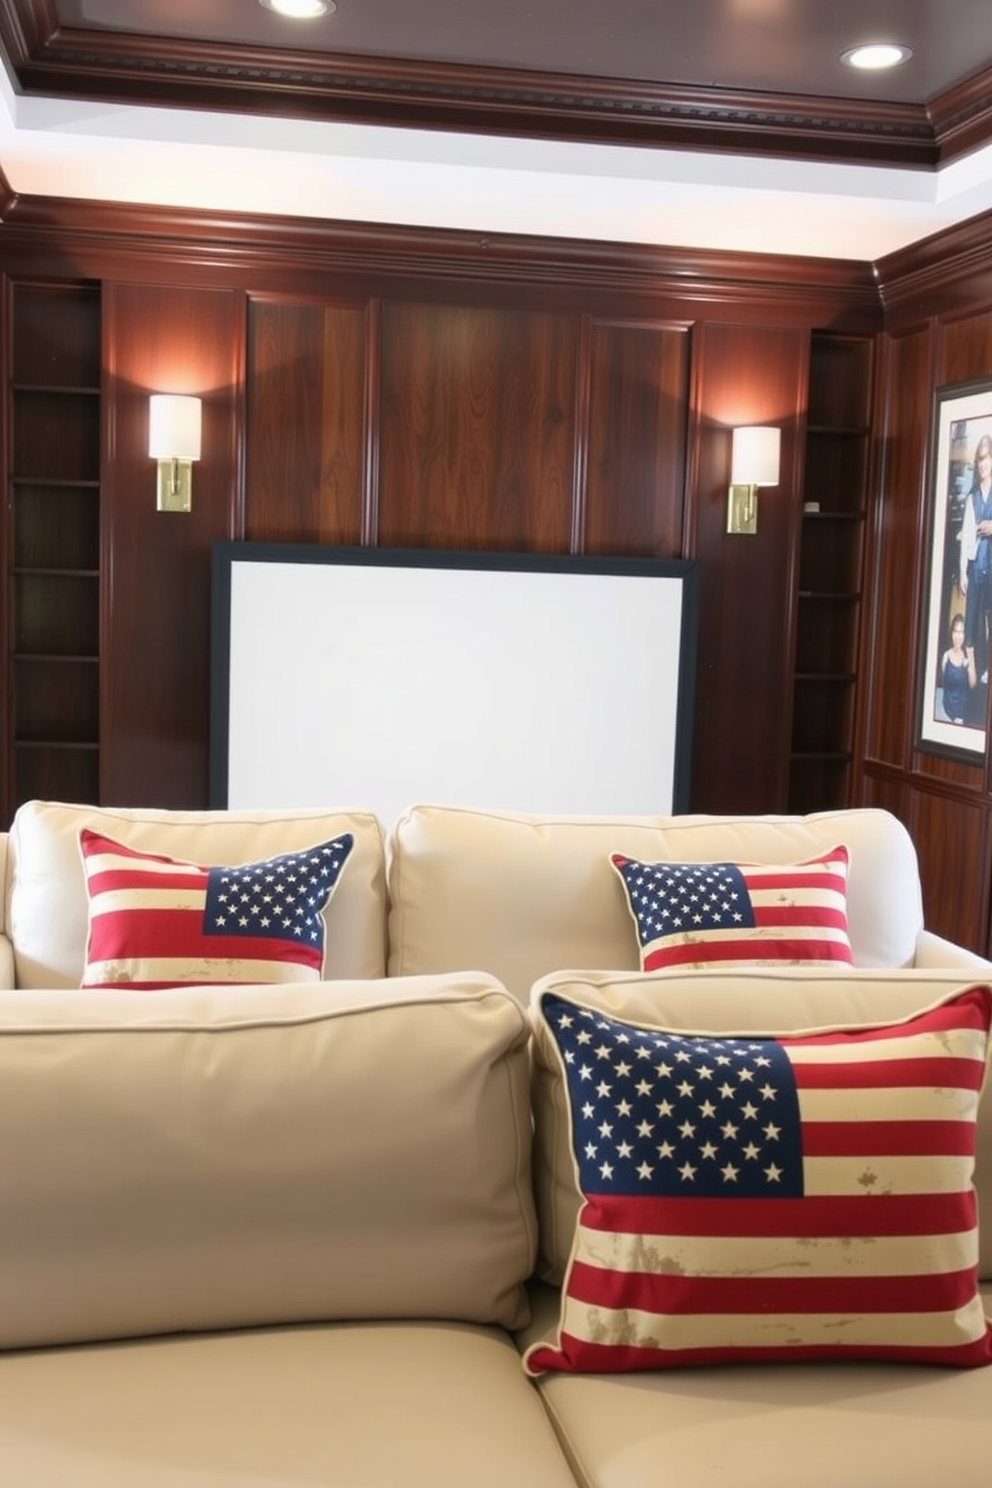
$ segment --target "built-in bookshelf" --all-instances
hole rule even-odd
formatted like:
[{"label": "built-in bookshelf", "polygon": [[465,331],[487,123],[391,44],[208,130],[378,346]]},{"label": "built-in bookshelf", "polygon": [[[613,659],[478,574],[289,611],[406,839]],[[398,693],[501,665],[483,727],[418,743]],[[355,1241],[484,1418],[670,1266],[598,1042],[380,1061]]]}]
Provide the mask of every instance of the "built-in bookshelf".
[{"label": "built-in bookshelf", "polygon": [[83,284],[13,282],[9,285],[8,488],[9,697],[8,720],[8,817],[23,800],[38,797],[96,802],[99,796],[100,530],[100,465],[101,323],[99,287]]},{"label": "built-in bookshelf", "polygon": [[794,811],[833,809],[849,803],[853,748],[870,438],[873,344],[869,338],[814,332],[811,345],[802,522],[798,582],[792,735],[790,759],[789,806]]}]

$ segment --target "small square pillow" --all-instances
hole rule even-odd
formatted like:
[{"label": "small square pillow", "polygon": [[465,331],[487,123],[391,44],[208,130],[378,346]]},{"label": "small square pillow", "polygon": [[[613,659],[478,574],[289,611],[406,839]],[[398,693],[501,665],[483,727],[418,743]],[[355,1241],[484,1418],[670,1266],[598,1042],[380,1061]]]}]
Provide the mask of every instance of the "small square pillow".
[{"label": "small square pillow", "polygon": [[351,834],[257,862],[238,866],[207,867],[133,849],[85,827],[79,834],[89,900],[89,922],[83,987],[111,987],[124,984],[142,990],[194,984],[320,981],[322,972],[325,932],[323,914],[354,842]]},{"label": "small square pillow", "polygon": [[736,1361],[895,1360],[967,1367],[992,1363],[992,1334],[978,1292],[977,1206],[973,1185],[976,1116],[988,1049],[992,991],[983,985],[959,991],[918,1014],[891,1024],[776,1036],[688,1034],[622,1020],[548,989],[538,990],[532,1012],[538,1062],[562,1080],[576,1180],[582,1199],[563,1289],[557,1338],[532,1345],[523,1357],[526,1371],[617,1372]]},{"label": "small square pillow", "polygon": [[826,966],[853,965],[846,910],[848,851],[842,845],[803,863],[784,865],[716,863],[645,863],[614,853],[610,862],[620,877],[637,934],[642,971],[652,971],[670,967],[689,969],[780,964]]}]

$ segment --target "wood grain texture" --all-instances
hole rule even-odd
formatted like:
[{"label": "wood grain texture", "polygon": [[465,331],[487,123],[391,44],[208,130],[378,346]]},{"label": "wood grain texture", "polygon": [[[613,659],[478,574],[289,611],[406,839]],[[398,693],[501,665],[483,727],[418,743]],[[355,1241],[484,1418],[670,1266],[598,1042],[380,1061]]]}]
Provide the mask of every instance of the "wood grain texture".
[{"label": "wood grain texture", "polygon": [[[104,286],[105,386],[107,455],[103,493],[104,591],[103,624],[101,798],[106,804],[201,807],[208,803],[210,561],[212,541],[240,536],[238,416],[243,394],[244,298],[230,291],[113,283]],[[160,391],[190,393],[203,398],[203,456],[194,469],[191,513],[158,513],[155,501],[155,466],[148,456],[148,394]]]},{"label": "wood grain texture", "polygon": [[252,298],[248,311],[248,366],[246,408],[246,536],[252,540],[357,544],[361,536],[365,437],[365,387],[367,347],[365,306],[283,302]]},{"label": "wood grain texture", "polygon": [[914,705],[918,659],[919,599],[923,568],[920,534],[924,515],[926,457],[930,435],[930,385],[933,353],[931,331],[923,330],[889,339],[882,345],[884,392],[880,433],[887,453],[884,486],[870,538],[866,580],[867,609],[863,637],[865,759],[909,769],[914,728]]},{"label": "wood grain texture", "polygon": [[[798,430],[805,397],[809,339],[803,332],[706,324],[695,331],[690,469],[695,471],[695,529],[688,555],[700,559],[700,608],[692,809],[700,811],[769,812],[786,808],[794,631],[794,585],[800,506]],[[733,427],[769,423],[783,428],[780,486],[759,493],[758,531],[754,536],[728,535],[725,529]]]},{"label": "wood grain texture", "polygon": [[590,553],[675,557],[681,554],[684,510],[685,444],[690,339],[687,327],[594,322],[590,332],[589,423],[586,466],[584,549]]},{"label": "wood grain texture", "polygon": [[924,904],[924,923],[932,930],[957,943],[989,954],[988,912],[992,839],[988,804],[949,798],[946,793],[920,789],[913,794],[909,828],[918,852]]},{"label": "wood grain texture", "polygon": [[380,407],[378,538],[381,545],[567,553],[570,547],[579,329],[577,316],[429,305],[385,303],[382,310],[381,402]]}]

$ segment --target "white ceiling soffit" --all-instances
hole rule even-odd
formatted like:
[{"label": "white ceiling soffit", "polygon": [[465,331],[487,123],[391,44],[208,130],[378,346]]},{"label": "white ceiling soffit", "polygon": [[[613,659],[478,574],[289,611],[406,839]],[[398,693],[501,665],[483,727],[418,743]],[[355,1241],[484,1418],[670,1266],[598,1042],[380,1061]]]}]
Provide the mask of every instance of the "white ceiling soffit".
[{"label": "white ceiling soffit", "polygon": [[17,194],[318,218],[751,252],[767,252],[871,261],[992,207],[992,145],[935,172],[529,140],[20,97],[0,68],[0,167]]}]

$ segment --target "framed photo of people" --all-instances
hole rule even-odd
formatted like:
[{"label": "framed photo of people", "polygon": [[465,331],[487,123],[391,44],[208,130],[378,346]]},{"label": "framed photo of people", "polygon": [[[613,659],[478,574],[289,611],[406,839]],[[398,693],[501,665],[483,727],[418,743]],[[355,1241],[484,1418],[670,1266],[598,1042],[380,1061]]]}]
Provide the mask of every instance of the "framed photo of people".
[{"label": "framed photo of people", "polygon": [[930,462],[929,567],[919,666],[917,748],[978,763],[985,756],[990,658],[992,654],[992,379],[940,387],[936,391]]}]

